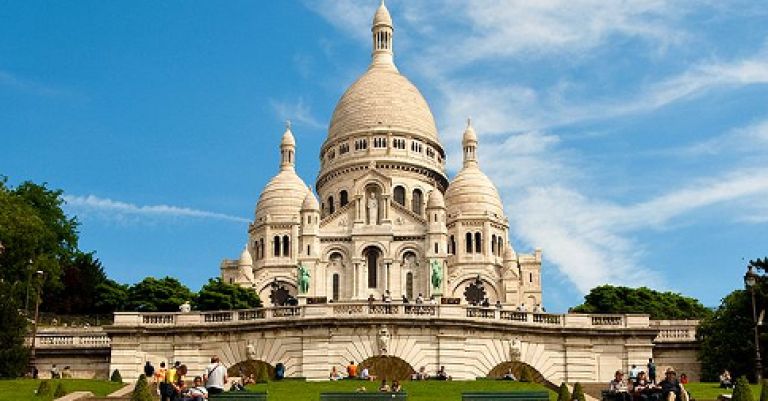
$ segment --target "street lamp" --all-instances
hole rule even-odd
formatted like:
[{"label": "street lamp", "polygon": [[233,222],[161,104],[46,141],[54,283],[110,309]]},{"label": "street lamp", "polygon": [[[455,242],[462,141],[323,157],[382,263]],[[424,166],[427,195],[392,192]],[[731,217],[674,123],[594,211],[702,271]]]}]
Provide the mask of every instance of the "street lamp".
[{"label": "street lamp", "polygon": [[758,274],[755,273],[752,265],[749,265],[746,273],[744,277],[744,284],[750,289],[752,300],[752,305],[754,328],[754,336],[756,357],[755,360],[755,371],[757,383],[762,383],[762,365],[759,341],[757,315],[756,311],[755,290],[755,286],[758,280]]},{"label": "street lamp", "polygon": [[44,273],[42,270],[38,270],[35,272],[38,286],[35,296],[36,294],[35,301],[36,299],[35,308],[35,315],[33,325],[33,330],[30,351],[30,358],[29,360],[30,370],[34,371],[35,366],[36,352],[35,345],[36,347],[36,337],[38,325],[39,315],[39,306],[41,301],[41,297],[42,279]]}]

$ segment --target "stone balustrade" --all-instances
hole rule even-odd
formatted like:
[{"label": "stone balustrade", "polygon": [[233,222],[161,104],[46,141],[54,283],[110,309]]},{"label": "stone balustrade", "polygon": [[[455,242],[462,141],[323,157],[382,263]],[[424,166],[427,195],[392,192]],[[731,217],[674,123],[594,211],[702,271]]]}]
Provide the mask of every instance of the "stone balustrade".
[{"label": "stone balustrade", "polygon": [[[111,345],[110,337],[100,328],[82,329],[65,329],[47,329],[38,331],[35,346],[40,349],[44,349],[49,348],[53,349],[68,348],[109,348]],[[31,344],[31,340],[28,336],[26,340],[27,344]]]},{"label": "stone balustrade", "polygon": [[692,342],[696,342],[696,329],[700,322],[697,320],[654,320],[650,322],[651,327],[659,329],[659,333],[653,342],[660,343],[671,343]]},{"label": "stone balustrade", "polygon": [[257,321],[261,322],[326,318],[332,317],[338,319],[359,319],[365,317],[373,317],[383,319],[411,319],[415,320],[444,319],[474,322],[497,322],[504,325],[514,325],[600,329],[649,328],[651,324],[648,315],[599,315],[577,314],[558,314],[523,312],[505,309],[475,307],[464,305],[447,305],[413,304],[373,302],[359,302],[355,303],[336,303],[264,308],[244,310],[179,313],[115,312],[114,326],[149,327],[209,325],[234,325]]}]

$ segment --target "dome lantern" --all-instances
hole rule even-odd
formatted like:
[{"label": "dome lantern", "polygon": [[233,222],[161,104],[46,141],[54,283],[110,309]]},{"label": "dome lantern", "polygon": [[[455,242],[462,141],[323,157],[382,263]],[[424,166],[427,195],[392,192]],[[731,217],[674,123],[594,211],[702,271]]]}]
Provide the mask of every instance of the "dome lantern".
[{"label": "dome lantern", "polygon": [[471,164],[477,164],[478,161],[476,152],[477,150],[478,141],[477,136],[471,124],[471,118],[467,118],[467,126],[464,132],[462,141],[463,151],[464,165],[465,167]]},{"label": "dome lantern", "polygon": [[291,129],[291,125],[290,121],[286,121],[286,130],[283,135],[280,147],[281,151],[281,170],[290,169],[294,169],[295,163],[295,147],[296,143],[293,135]]},{"label": "dome lantern", "polygon": [[393,60],[393,23],[389,12],[383,0],[380,5],[375,14],[372,24],[372,38],[373,42],[372,53],[372,62],[371,67],[383,67],[396,69]]}]

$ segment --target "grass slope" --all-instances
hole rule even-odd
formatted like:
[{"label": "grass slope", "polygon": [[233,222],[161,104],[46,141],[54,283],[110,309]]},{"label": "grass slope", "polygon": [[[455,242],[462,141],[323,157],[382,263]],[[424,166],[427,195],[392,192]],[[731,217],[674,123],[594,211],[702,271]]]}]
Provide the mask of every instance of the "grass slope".
[{"label": "grass slope", "polygon": [[[719,383],[700,382],[685,384],[686,389],[692,394],[692,397],[698,401],[715,400],[721,394],[732,394],[733,390],[731,389],[723,389],[719,387]],[[755,400],[759,400],[761,391],[760,386],[756,384],[750,385]]]},{"label": "grass slope", "polygon": [[96,395],[103,396],[115,391],[122,387],[122,384],[101,380],[79,379],[73,379],[51,380],[51,395],[44,397],[36,397],[35,393],[41,380],[23,379],[14,379],[12,380],[0,380],[0,401],[49,401],[53,399],[52,394],[59,382],[63,383],[65,388],[68,393],[76,391],[90,391]]},{"label": "grass slope", "polygon": [[[461,401],[461,392],[470,391],[549,391],[551,401],[558,399],[556,394],[537,384],[502,381],[490,381],[405,381],[400,383],[408,394],[408,401]],[[269,401],[318,401],[320,392],[340,392],[353,391],[360,387],[366,387],[367,392],[376,392],[380,382],[350,381],[326,382],[305,382],[288,380],[248,386],[248,391],[269,392]]]}]

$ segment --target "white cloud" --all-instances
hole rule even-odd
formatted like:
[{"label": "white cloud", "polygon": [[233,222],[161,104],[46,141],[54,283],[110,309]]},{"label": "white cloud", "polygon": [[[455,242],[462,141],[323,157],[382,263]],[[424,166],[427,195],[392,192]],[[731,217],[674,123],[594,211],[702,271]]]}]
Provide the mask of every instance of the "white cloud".
[{"label": "white cloud", "polygon": [[289,120],[297,125],[303,125],[312,129],[324,129],[326,125],[317,120],[312,114],[309,106],[304,101],[302,97],[297,100],[292,102],[279,101],[274,99],[270,100],[270,104],[280,120],[284,121]]},{"label": "white cloud", "polygon": [[93,213],[101,217],[116,220],[123,220],[127,217],[177,217],[211,219],[230,221],[241,223],[248,223],[250,220],[243,218],[220,213],[167,205],[138,205],[110,199],[97,197],[93,195],[82,196],[64,195],[63,197],[66,203],[66,207],[82,213]]}]

